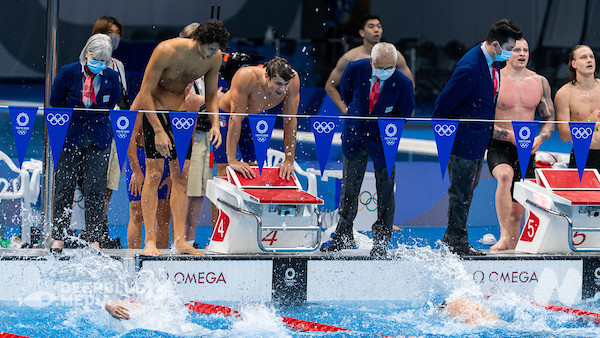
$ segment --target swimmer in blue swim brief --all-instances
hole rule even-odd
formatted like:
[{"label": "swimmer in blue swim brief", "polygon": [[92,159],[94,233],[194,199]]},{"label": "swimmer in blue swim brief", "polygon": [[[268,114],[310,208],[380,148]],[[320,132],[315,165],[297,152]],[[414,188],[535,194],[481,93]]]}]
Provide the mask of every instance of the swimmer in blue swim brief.
[{"label": "swimmer in blue swim brief", "polygon": [[[249,148],[254,152],[249,125],[244,129],[245,114],[257,114],[283,103],[282,113],[285,117],[283,121],[284,137],[284,150],[286,157],[284,161],[278,165],[280,169],[280,178],[289,179],[294,171],[297,119],[288,115],[297,115],[299,101],[299,89],[300,85],[299,78],[287,60],[276,56],[263,67],[255,66],[239,68],[232,79],[230,90],[222,96],[219,102],[220,112],[242,113],[230,115],[228,120],[226,142],[226,159],[229,166],[240,173],[244,178],[254,178],[255,174],[248,162],[240,162],[237,158],[237,148],[239,144],[245,161],[245,157],[256,160],[256,156],[251,156]],[[218,176],[225,176],[225,165],[218,166]],[[224,164],[223,156],[221,153],[220,160]]]}]

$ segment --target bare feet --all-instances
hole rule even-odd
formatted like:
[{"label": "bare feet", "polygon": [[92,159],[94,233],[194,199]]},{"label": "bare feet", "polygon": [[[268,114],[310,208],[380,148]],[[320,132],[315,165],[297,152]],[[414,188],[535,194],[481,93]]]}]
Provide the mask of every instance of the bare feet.
[{"label": "bare feet", "polygon": [[153,256],[160,256],[161,254],[157,247],[155,242],[149,241],[147,242],[146,242],[144,247],[143,252],[144,255]]},{"label": "bare feet", "polygon": [[89,243],[90,246],[91,247],[99,251],[100,250],[99,243],[100,242],[93,242]]},{"label": "bare feet", "polygon": [[64,245],[64,241],[62,241],[54,240],[52,245],[51,248],[54,249],[62,249]]},{"label": "bare feet", "polygon": [[516,245],[516,241],[503,238],[500,238],[498,242],[490,248],[490,251],[499,251],[510,250],[515,249]]},{"label": "bare feet", "polygon": [[176,240],[173,245],[173,249],[176,254],[182,254],[199,255],[197,256],[203,255],[202,251],[198,249],[196,249],[191,245],[184,240]]}]

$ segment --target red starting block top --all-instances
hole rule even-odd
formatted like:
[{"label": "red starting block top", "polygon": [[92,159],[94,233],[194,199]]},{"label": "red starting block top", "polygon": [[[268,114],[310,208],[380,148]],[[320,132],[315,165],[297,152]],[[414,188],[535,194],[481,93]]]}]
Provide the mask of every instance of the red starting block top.
[{"label": "red starting block top", "polygon": [[600,177],[598,173],[595,169],[585,169],[580,182],[577,169],[536,169],[537,183],[550,190],[555,194],[571,201],[572,205],[600,205]]},{"label": "red starting block top", "polygon": [[323,204],[323,200],[304,191],[288,189],[244,189],[244,192],[254,197],[262,204],[286,204],[290,205],[303,204]]},{"label": "red starting block top", "polygon": [[323,200],[302,190],[301,185],[294,174],[290,180],[281,179],[279,176],[279,168],[263,168],[262,175],[259,175],[259,171],[257,167],[252,168],[256,174],[256,178],[245,178],[230,168],[228,166],[228,181],[242,189],[246,193],[252,196],[258,203],[265,204],[324,204]]}]

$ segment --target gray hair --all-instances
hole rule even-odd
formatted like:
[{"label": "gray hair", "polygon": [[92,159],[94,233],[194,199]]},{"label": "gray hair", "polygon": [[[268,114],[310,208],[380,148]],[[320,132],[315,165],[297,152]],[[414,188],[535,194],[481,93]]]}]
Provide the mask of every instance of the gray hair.
[{"label": "gray hair", "polygon": [[397,57],[398,57],[396,49],[394,45],[390,43],[385,42],[381,42],[376,44],[375,44],[371,52],[371,58],[374,62],[375,61],[382,57],[387,56],[393,56],[394,62],[395,64],[397,61]]},{"label": "gray hair", "polygon": [[88,39],[86,44],[83,48],[80,54],[79,60],[82,65],[85,65],[87,62],[86,52],[90,54],[95,60],[104,61],[108,67],[111,59],[112,51],[112,43],[110,37],[105,34],[99,33],[93,35]]},{"label": "gray hair", "polygon": [[190,38],[192,33],[200,26],[200,24],[196,22],[192,22],[194,23],[191,23],[185,27],[183,29],[179,34],[179,37],[182,38]]}]

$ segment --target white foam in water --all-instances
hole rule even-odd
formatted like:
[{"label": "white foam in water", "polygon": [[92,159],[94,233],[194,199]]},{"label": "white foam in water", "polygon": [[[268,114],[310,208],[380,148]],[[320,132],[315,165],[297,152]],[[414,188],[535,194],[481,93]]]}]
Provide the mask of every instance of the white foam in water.
[{"label": "white foam in water", "polygon": [[226,336],[263,337],[290,337],[290,332],[283,322],[281,316],[278,315],[272,307],[262,304],[248,304],[240,306],[239,312],[241,316],[233,323],[231,330],[227,332]]}]

